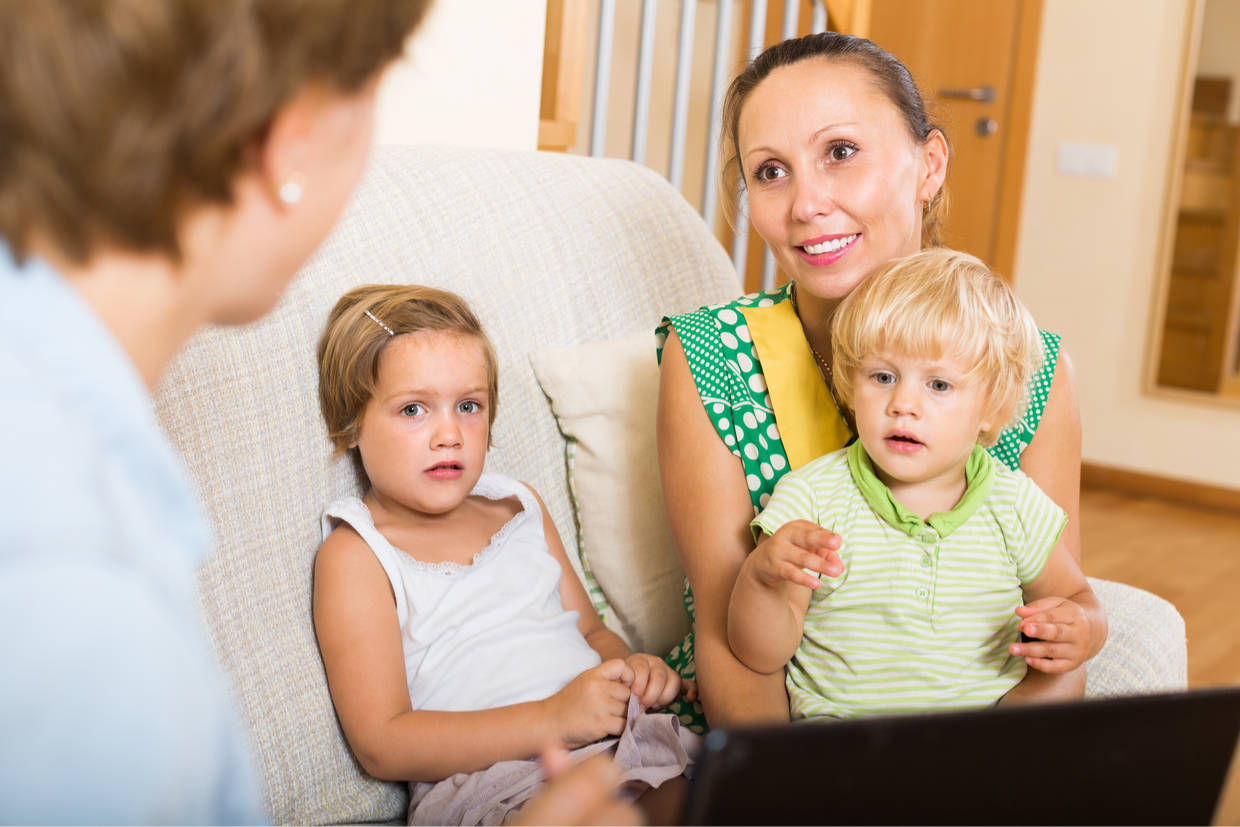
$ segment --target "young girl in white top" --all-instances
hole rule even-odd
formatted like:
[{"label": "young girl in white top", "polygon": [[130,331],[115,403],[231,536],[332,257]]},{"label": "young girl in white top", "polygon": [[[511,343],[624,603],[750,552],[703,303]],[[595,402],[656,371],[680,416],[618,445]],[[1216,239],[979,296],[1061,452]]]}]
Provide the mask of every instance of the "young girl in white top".
[{"label": "young girl in white top", "polygon": [[[411,781],[410,823],[500,824],[532,796],[542,781],[541,768],[531,759],[550,744],[577,750],[581,757],[614,748],[627,791],[657,824],[675,817],[698,739],[670,715],[639,715],[697,691],[654,656],[632,652],[599,618],[575,574],[551,518],[537,494],[522,482],[483,472],[497,401],[497,363],[492,346],[463,299],[432,288],[387,285],[356,288],[338,300],[319,345],[320,403],[338,453],[352,452],[372,486],[362,499],[337,500],[324,511],[325,538],[315,565],[314,621],[333,700],[347,739],[363,767],[378,778]],[[646,766],[632,766],[639,746]]]}]

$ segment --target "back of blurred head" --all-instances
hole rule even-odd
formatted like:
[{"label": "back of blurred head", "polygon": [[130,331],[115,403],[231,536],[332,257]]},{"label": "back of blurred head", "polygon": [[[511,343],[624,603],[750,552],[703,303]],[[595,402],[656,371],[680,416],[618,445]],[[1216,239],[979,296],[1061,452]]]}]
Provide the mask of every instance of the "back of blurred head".
[{"label": "back of blurred head", "polygon": [[234,184],[279,111],[311,84],[346,96],[361,89],[402,52],[404,41],[424,15],[429,0],[6,0],[0,3],[0,234],[20,261],[37,241],[76,265],[88,261],[102,246],[181,257],[179,232],[185,215],[197,206],[232,204]]}]

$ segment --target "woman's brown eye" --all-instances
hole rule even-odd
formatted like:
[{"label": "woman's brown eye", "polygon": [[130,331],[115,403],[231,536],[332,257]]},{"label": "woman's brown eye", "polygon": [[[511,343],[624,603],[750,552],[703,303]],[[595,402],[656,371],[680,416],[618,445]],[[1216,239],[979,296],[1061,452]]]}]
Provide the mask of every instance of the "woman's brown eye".
[{"label": "woman's brown eye", "polygon": [[842,145],[831,148],[829,155],[832,161],[841,161],[845,160],[853,154],[857,150],[853,147]]}]

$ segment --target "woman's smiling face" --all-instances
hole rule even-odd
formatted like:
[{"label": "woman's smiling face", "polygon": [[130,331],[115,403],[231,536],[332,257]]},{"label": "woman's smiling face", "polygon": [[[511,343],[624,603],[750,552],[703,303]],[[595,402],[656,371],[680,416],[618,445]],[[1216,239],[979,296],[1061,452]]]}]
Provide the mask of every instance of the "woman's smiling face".
[{"label": "woman's smiling face", "polygon": [[839,299],[849,294],[859,282],[892,259],[913,253],[921,248],[921,219],[923,203],[937,193],[945,176],[947,148],[937,131],[921,146],[914,140],[903,118],[865,70],[849,62],[809,59],[773,70],[751,93],[741,112],[738,127],[740,165],[745,178],[751,223],[771,248],[780,267],[803,289],[823,299]]}]

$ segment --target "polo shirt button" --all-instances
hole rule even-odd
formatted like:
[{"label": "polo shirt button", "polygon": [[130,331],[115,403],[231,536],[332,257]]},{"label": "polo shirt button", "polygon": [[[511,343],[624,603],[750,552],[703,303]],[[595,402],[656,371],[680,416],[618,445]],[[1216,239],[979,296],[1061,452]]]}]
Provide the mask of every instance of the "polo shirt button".
[{"label": "polo shirt button", "polygon": [[928,595],[928,590],[924,587],[918,589],[916,593],[918,598],[924,600]]},{"label": "polo shirt button", "polygon": [[924,567],[928,567],[932,565],[932,561],[929,555],[922,557],[921,564]]}]

